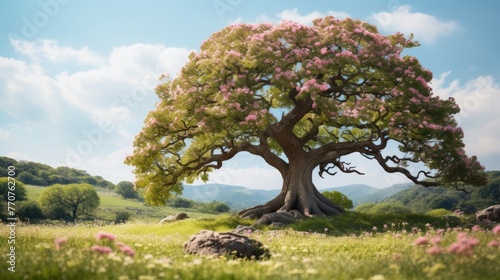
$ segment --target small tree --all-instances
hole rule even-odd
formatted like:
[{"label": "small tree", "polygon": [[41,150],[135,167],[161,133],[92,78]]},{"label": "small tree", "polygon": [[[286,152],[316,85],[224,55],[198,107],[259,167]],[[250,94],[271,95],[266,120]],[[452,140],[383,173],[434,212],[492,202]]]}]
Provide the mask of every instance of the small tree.
[{"label": "small tree", "polygon": [[21,181],[15,180],[11,180],[10,181],[8,177],[0,177],[0,196],[1,200],[6,201],[7,201],[9,196],[9,192],[14,193],[15,197],[11,195],[11,197],[15,198],[15,201],[19,201],[26,200],[27,198],[27,191],[24,185]]},{"label": "small tree", "polygon": [[46,188],[42,193],[40,197],[40,205],[46,216],[54,218],[69,218],[74,222],[79,217],[83,215],[89,215],[96,210],[100,203],[100,200],[94,187],[87,184],[72,184],[68,185],[56,185]]},{"label": "small tree", "polygon": [[134,187],[133,183],[128,181],[122,181],[118,183],[115,188],[115,192],[121,195],[123,198],[130,199],[138,198],[138,194]]},{"label": "small tree", "polygon": [[325,191],[321,193],[327,198],[330,199],[333,203],[346,210],[353,208],[353,202],[345,195],[337,191],[333,190],[331,191]]},{"label": "small tree", "polygon": [[126,211],[117,211],[115,214],[115,222],[116,224],[123,223],[127,222],[130,218],[131,215],[130,212]]},{"label": "small tree", "polygon": [[[144,189],[145,199],[153,204],[164,204],[172,192],[181,193],[183,182],[191,183],[199,178],[207,181],[209,172],[222,167],[225,162],[244,152],[261,157],[281,174],[283,179],[282,190],[276,198],[265,204],[240,211],[241,216],[261,216],[267,213],[297,210],[307,216],[340,214],[344,210],[324,197],[314,185],[312,174],[316,168],[321,176],[340,172],[363,174],[343,158],[355,153],[376,162],[388,173],[401,173],[415,183],[426,187],[442,185],[458,188],[486,185],[484,170],[475,156],[470,157],[465,154],[462,131],[453,116],[460,111],[453,98],[444,100],[434,94],[430,84],[432,73],[421,65],[417,58],[405,55],[403,51],[419,44],[400,33],[387,36],[379,33],[376,27],[368,23],[351,19],[339,20],[330,16],[313,21],[312,27],[285,20],[282,24],[234,24],[214,34],[202,44],[199,52],[190,54],[188,62],[173,80],[166,79],[156,90],[160,100],[146,118],[144,127],[134,141],[135,152],[124,161],[135,167],[136,187]],[[422,170],[414,170],[421,162],[427,166]],[[399,147],[399,152],[386,154],[394,150],[387,147]]]}]

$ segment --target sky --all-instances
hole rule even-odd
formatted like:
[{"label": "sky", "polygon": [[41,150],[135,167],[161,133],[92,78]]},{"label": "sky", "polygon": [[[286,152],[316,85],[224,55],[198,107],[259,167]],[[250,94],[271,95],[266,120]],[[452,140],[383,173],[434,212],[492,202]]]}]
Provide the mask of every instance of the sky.
[{"label": "sky", "polygon": [[[340,18],[350,17],[376,24],[382,34],[401,32],[408,35],[412,33],[422,45],[405,53],[417,57],[434,75],[432,85],[434,93],[444,98],[454,97],[463,111],[456,117],[465,134],[466,151],[470,155],[476,155],[486,170],[500,170],[500,115],[498,110],[500,102],[500,57],[497,52],[500,41],[496,28],[500,25],[500,2],[440,1],[391,0],[387,1],[300,1],[224,0],[196,1],[192,0],[96,1],[55,0],[21,1],[0,1],[0,155],[48,164],[54,167],[67,166],[82,169],[116,183],[124,180],[133,181],[132,167],[123,164],[124,158],[131,153],[134,136],[141,130],[146,116],[158,100],[153,90],[162,74],[175,75],[185,63],[190,52],[198,50],[201,43],[213,33],[233,23],[280,22],[287,19],[310,25],[313,19],[330,15]],[[281,176],[259,158],[242,153],[210,176],[210,183],[237,185],[257,189],[277,189],[281,187]],[[313,178],[317,188],[324,188],[355,184],[365,184],[376,187],[386,187],[396,183],[407,182],[404,177],[386,173],[373,162],[358,156],[346,158],[366,175],[341,174],[323,179]]]}]

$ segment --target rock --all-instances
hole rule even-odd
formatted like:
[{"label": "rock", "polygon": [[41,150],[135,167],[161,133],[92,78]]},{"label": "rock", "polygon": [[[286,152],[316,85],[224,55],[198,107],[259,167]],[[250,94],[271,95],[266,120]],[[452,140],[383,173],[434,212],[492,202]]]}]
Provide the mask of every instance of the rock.
[{"label": "rock", "polygon": [[260,232],[261,231],[257,229],[252,226],[248,226],[238,225],[232,232],[232,233],[241,234],[247,234],[256,232]]},{"label": "rock", "polygon": [[159,222],[160,224],[167,223],[171,222],[176,221],[187,219],[190,217],[185,213],[181,212],[180,213],[176,213],[169,216],[163,219]]},{"label": "rock", "polygon": [[285,224],[281,222],[272,222],[270,225],[270,227],[279,228],[283,227],[284,225],[285,227]]},{"label": "rock", "polygon": [[190,240],[184,243],[184,251],[187,253],[205,256],[215,256],[215,257],[232,255],[239,258],[256,259],[263,257],[268,256],[269,252],[260,242],[238,234],[228,232],[226,233],[221,233],[208,230],[203,230],[191,237]]},{"label": "rock", "polygon": [[482,222],[487,222],[485,221],[494,222],[500,222],[500,205],[492,205],[482,210],[478,211],[475,213],[476,219],[477,221]]},{"label": "rock", "polygon": [[296,210],[292,210],[288,212],[276,212],[263,215],[254,225],[259,225],[263,224],[267,225],[275,223],[279,223],[283,225],[291,223],[299,219],[303,219],[304,218],[303,214]]}]

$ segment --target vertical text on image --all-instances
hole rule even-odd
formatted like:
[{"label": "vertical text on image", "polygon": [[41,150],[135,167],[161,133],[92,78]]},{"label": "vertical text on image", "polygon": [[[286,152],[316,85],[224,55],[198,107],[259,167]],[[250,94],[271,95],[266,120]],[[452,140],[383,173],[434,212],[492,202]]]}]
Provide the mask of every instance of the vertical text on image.
[{"label": "vertical text on image", "polygon": [[15,177],[16,173],[16,170],[14,166],[9,166],[7,169],[7,179],[8,177],[7,186],[7,215],[8,213],[7,222],[7,227],[9,228],[8,243],[7,263],[9,264],[8,269],[11,272],[15,272],[16,260],[16,222],[17,220],[15,208],[16,194],[16,181]]}]

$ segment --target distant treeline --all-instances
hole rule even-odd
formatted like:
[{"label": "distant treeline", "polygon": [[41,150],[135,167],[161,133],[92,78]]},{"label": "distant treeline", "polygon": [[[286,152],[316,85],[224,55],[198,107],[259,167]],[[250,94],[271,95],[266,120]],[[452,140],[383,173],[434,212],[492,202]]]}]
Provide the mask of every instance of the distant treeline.
[{"label": "distant treeline", "polygon": [[57,184],[79,184],[84,183],[99,187],[110,189],[114,189],[115,185],[113,183],[106,180],[100,176],[91,176],[85,171],[67,167],[60,167],[54,168],[45,164],[26,161],[17,161],[14,159],[7,157],[0,157],[0,177],[6,177],[8,166],[15,166],[16,170],[16,178],[17,180],[29,185],[46,186]]},{"label": "distant treeline", "polygon": [[390,205],[399,205],[404,206],[415,213],[425,213],[433,209],[444,209],[452,211],[459,209],[467,214],[471,214],[477,211],[492,205],[500,204],[500,171],[487,171],[489,177],[487,185],[476,189],[469,194],[452,188],[437,187],[425,188],[421,186],[415,186],[407,189],[379,202]]}]

